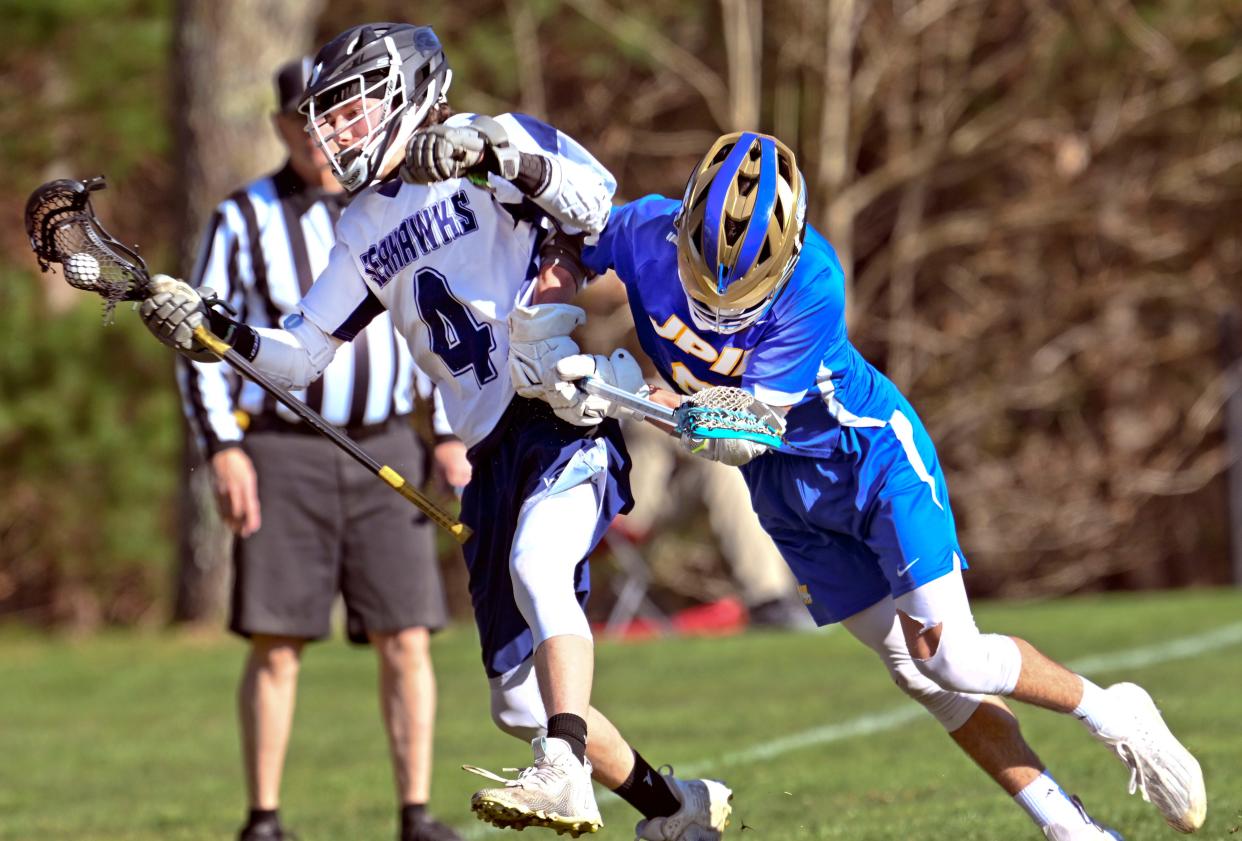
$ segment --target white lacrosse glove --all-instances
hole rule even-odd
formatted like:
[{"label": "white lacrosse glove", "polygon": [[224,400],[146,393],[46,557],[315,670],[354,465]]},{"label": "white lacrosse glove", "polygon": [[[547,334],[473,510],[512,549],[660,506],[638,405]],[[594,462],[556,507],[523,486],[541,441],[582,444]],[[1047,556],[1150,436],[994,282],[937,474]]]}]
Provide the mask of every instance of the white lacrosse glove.
[{"label": "white lacrosse glove", "polygon": [[139,310],[140,316],[147,328],[164,344],[175,349],[193,361],[206,362],[219,362],[218,358],[198,342],[193,335],[193,331],[205,322],[207,311],[202,295],[196,290],[183,281],[163,274],[156,274],[152,279],[147,296],[141,303]]},{"label": "white lacrosse glove", "polygon": [[[545,399],[557,409],[557,404],[548,398],[556,396],[555,387],[560,381],[554,368],[559,360],[579,353],[579,348],[569,335],[575,327],[585,322],[586,312],[579,307],[566,304],[537,304],[529,306],[518,306],[508,315],[509,341],[508,369],[516,392],[523,397]],[[561,406],[569,405],[562,401]]]},{"label": "white lacrosse glove", "polygon": [[557,415],[577,425],[596,425],[606,417],[641,420],[642,415],[601,395],[588,394],[577,387],[574,381],[587,377],[594,376],[613,386],[645,398],[651,390],[644,381],[640,366],[632,355],[624,349],[617,349],[609,356],[581,354],[567,357],[557,362],[555,368],[561,381],[555,385],[555,392],[568,403],[567,407],[555,409]]}]

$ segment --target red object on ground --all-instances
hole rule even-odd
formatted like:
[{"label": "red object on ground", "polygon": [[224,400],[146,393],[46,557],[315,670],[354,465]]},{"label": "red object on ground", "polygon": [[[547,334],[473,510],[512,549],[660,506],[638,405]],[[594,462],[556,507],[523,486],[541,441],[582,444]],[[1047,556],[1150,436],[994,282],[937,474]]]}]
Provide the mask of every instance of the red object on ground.
[{"label": "red object on ground", "polygon": [[728,597],[709,604],[700,605],[683,610],[673,616],[673,625],[677,632],[685,635],[718,636],[739,633],[747,627],[748,615],[744,605],[736,598]]},{"label": "red object on ground", "polygon": [[[623,626],[620,632],[610,636],[629,641],[652,639],[671,633],[687,636],[724,636],[740,633],[745,630],[748,620],[747,611],[740,600],[730,597],[713,602],[687,608],[673,615],[668,627],[644,618],[637,618]],[[604,624],[596,624],[593,630],[602,635],[604,631]]]}]

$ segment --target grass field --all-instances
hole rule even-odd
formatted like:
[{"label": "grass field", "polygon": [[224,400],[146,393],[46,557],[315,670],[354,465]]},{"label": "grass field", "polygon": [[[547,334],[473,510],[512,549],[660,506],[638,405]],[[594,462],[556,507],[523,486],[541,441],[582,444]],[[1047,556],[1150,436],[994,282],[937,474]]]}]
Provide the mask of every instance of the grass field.
[{"label": "grass field", "polygon": [[[963,757],[957,754],[939,727],[895,690],[869,653],[842,632],[600,644],[596,700],[651,761],[725,778],[737,792],[732,836],[742,841],[817,839],[1001,841],[1038,838],[1024,816]],[[113,635],[82,641],[47,640],[11,634],[0,636],[0,838],[5,841],[229,839],[243,814],[232,696],[243,649],[235,640],[171,635]],[[1229,839],[1242,823],[1242,593],[1200,592],[987,605],[978,610],[981,626],[1026,636],[1055,657],[1079,664],[1102,683],[1132,678],[1148,687],[1205,768],[1211,805],[1202,838]],[[375,666],[370,654],[335,643],[312,647],[306,658],[282,807],[286,822],[305,841],[393,838],[395,807],[374,690]],[[503,837],[471,819],[468,796],[482,781],[457,769],[464,762],[497,769],[526,762],[528,749],[491,728],[473,630],[462,626],[439,636],[435,648],[441,695],[433,810],[475,838]],[[1133,841],[1175,837],[1150,806],[1126,794],[1126,771],[1074,721],[1023,708],[1024,730],[1061,782]],[[633,812],[615,799],[605,799],[603,839],[632,839]],[[521,839],[557,838],[542,830],[528,830]]]}]

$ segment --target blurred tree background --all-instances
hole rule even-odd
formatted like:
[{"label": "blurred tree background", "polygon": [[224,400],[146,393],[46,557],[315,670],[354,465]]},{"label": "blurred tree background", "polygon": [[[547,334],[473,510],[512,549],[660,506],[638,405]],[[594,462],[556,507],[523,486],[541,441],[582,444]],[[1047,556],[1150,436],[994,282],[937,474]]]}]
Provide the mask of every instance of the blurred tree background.
[{"label": "blurred tree background", "polygon": [[[852,336],[864,354],[907,391],[939,446],[978,594],[1009,595],[1221,583],[1231,579],[1224,406],[1237,386],[1220,327],[1242,299],[1242,2],[1230,0],[460,0],[428,10],[455,71],[451,100],[459,110],[532,112],[580,138],[618,176],[621,198],[680,193],[690,167],[717,134],[740,127],[773,131],[795,147],[810,190],[812,222],[838,247],[850,278]],[[177,529],[181,434],[170,359],[125,310],[108,328],[98,325],[99,304],[36,270],[17,221],[28,191],[47,178],[108,173],[99,211],[122,240],[141,242],[154,267],[184,266],[184,233],[217,182],[194,168],[228,158],[225,181],[240,183],[279,161],[228,157],[254,140],[224,106],[240,79],[262,80],[312,31],[316,43],[363,19],[407,20],[411,5],[395,0],[338,0],[323,7],[252,0],[0,0],[8,47],[0,57],[0,158],[9,174],[0,201],[9,221],[0,248],[0,615],[41,623],[157,622],[167,617]],[[288,32],[263,55],[223,34],[216,75],[193,69],[186,24],[198,15]],[[198,101],[198,125],[212,140],[195,148],[185,137],[186,76],[222,97]],[[263,135],[269,102],[249,104]]]}]

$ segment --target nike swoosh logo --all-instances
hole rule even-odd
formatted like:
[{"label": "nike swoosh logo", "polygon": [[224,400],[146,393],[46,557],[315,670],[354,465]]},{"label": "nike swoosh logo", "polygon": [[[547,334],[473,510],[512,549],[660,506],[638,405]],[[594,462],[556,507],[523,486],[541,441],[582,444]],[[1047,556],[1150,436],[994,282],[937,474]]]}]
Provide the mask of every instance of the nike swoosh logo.
[{"label": "nike swoosh logo", "polygon": [[910,568],[914,566],[922,558],[916,558],[897,570],[897,575],[900,577],[906,575]]}]

